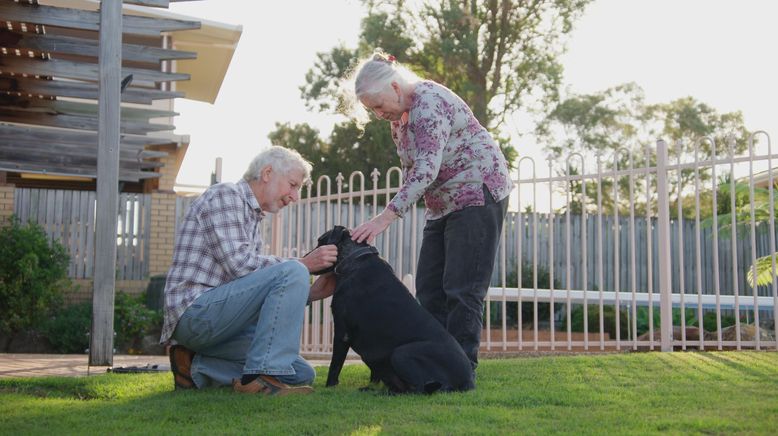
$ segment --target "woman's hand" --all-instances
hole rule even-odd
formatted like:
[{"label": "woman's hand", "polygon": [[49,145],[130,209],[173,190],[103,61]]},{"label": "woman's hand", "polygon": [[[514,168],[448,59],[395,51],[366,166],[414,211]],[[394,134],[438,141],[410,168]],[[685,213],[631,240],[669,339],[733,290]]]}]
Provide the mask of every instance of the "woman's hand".
[{"label": "woman's hand", "polygon": [[352,240],[360,243],[366,240],[371,244],[375,237],[384,231],[398,216],[392,211],[388,209],[384,209],[382,213],[376,216],[369,221],[362,224],[352,231],[351,230]]},{"label": "woman's hand", "polygon": [[309,303],[315,301],[323,299],[333,295],[336,285],[336,278],[334,273],[330,272],[320,276],[315,280],[310,289],[308,301]]},{"label": "woman's hand", "polygon": [[314,273],[330,267],[337,261],[337,245],[323,245],[315,249],[302,258],[297,259],[308,268],[309,272]]}]

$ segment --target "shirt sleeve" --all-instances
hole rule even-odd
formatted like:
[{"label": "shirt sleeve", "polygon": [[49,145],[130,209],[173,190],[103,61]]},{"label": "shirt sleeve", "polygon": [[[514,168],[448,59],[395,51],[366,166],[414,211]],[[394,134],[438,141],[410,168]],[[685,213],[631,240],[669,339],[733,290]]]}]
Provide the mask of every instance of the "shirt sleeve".
[{"label": "shirt sleeve", "polygon": [[403,184],[398,192],[386,207],[399,216],[403,216],[422,196],[427,188],[437,177],[441,166],[444,148],[448,141],[451,133],[454,115],[451,106],[438,96],[432,96],[421,103],[414,109],[408,127],[408,139],[410,143],[412,164],[406,171]]},{"label": "shirt sleeve", "polygon": [[285,259],[276,256],[262,255],[246,228],[244,221],[245,211],[245,205],[239,195],[230,193],[219,193],[210,200],[208,206],[203,209],[198,216],[206,243],[212,252],[215,260],[230,274],[237,279],[257,270],[283,262]]}]

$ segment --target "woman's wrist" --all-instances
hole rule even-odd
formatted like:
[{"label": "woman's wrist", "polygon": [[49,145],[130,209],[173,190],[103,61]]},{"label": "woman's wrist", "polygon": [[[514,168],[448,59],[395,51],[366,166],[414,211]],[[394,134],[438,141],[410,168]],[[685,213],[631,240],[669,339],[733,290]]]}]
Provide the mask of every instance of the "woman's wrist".
[{"label": "woman's wrist", "polygon": [[392,210],[388,208],[385,208],[380,214],[382,221],[388,224],[391,224],[394,220],[398,218],[398,215]]}]

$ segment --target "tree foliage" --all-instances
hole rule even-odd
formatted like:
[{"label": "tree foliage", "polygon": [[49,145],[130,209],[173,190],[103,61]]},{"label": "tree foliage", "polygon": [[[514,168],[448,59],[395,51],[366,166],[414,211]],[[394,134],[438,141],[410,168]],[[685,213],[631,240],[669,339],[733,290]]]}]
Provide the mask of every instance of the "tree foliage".
[{"label": "tree foliage", "polygon": [[[505,137],[505,117],[520,110],[543,110],[557,99],[563,70],[557,59],[563,50],[563,39],[590,0],[531,0],[527,1],[451,0],[407,2],[403,0],[374,1],[364,0],[368,15],[362,21],[360,38],[357,48],[336,47],[328,52],[319,53],[313,67],[307,72],[301,94],[309,109],[326,112],[336,112],[339,105],[339,81],[359,59],[372,53],[379,46],[421,76],[441,83],[450,88],[468,103],[477,119],[493,133],[511,167],[518,154]],[[320,139],[309,126],[281,124],[270,136],[272,143],[296,149],[315,163],[314,176],[330,173],[337,166],[346,176],[355,170],[367,172],[374,161],[380,170],[397,161],[386,121],[372,120],[365,128],[365,135],[360,138],[356,124],[347,121],[337,126],[327,141]]]},{"label": "tree foliage", "polygon": [[[659,137],[667,142],[670,163],[710,159],[714,153],[713,146],[715,141],[717,157],[728,154],[731,141],[735,154],[745,150],[750,132],[745,128],[742,112],[721,113],[709,105],[690,97],[680,98],[666,103],[650,104],[645,101],[643,91],[637,84],[627,83],[592,94],[574,95],[560,102],[537,127],[536,134],[552,158],[561,162],[573,153],[580,153],[588,163],[595,162],[598,157],[602,169],[629,168],[631,152],[635,167],[656,165],[655,142]],[[693,168],[681,171],[681,193],[693,186],[694,177],[699,177],[701,183],[710,180],[710,171],[705,167],[696,176]],[[604,209],[611,214],[615,205],[613,198],[613,180],[607,179],[602,186]],[[627,211],[629,182],[626,176],[618,180],[621,212]],[[591,182],[587,186],[587,208],[596,210],[596,183]],[[671,195],[679,192],[679,183],[673,180],[670,185]],[[580,211],[582,195],[578,194],[575,207]],[[647,205],[643,202],[637,208],[643,211]],[[576,182],[574,188],[580,192],[580,183]],[[580,161],[576,158],[573,162],[578,166]],[[589,170],[595,167],[587,164]]]},{"label": "tree foliage", "polygon": [[573,23],[580,15],[590,0],[547,1],[543,0],[521,1],[451,1],[425,2],[413,19],[427,37],[419,50],[405,53],[414,65],[418,65],[430,79],[444,83],[469,103],[477,119],[486,126],[498,127],[507,115],[523,108],[530,97],[537,98],[544,106],[555,102],[558,96],[557,91],[562,78],[562,68],[557,58],[563,51],[561,37],[572,30]]},{"label": "tree foliage", "polygon": [[[660,138],[668,141],[670,158],[692,156],[698,140],[707,137],[716,140],[718,156],[728,152],[729,137],[737,138],[735,152],[745,151],[749,131],[745,128],[742,112],[720,113],[714,108],[691,97],[680,98],[667,103],[647,104],[643,91],[636,83],[627,83],[594,94],[574,95],[560,102],[536,129],[537,136],[546,144],[546,150],[556,157],[562,157],[576,151],[591,157],[600,153],[603,161],[609,164],[618,149],[624,157],[629,150],[642,156],[647,146],[653,147],[655,139]],[[713,151],[710,141],[700,141],[698,158],[703,159],[710,157]],[[680,141],[684,145],[679,148],[675,145]]]},{"label": "tree foliage", "polygon": [[[385,122],[369,122],[362,130],[354,123],[349,122],[335,125],[328,143],[321,140],[317,131],[306,124],[294,125],[276,123],[276,130],[269,135],[271,143],[294,148],[313,163],[312,179],[315,185],[319,178],[325,175],[334,177],[340,172],[347,180],[353,171],[360,171],[369,179],[371,171],[375,168],[386,169],[397,160],[394,144],[389,133],[389,124]],[[373,186],[366,180],[365,188]]]},{"label": "tree foliage", "polygon": [[[747,182],[733,180],[732,176],[728,173],[719,178],[717,186],[717,222],[719,233],[719,237],[728,239],[733,237],[734,232],[740,240],[747,238],[751,231],[750,227],[752,215],[756,226],[765,225],[768,229],[772,218],[775,222],[775,216],[778,211],[778,198],[776,198],[775,191],[778,187],[778,183],[773,180],[772,195],[769,187],[754,187],[752,192],[751,185]],[[773,272],[773,258],[778,259],[778,251],[756,259],[747,272],[747,282],[753,288],[757,286],[764,286],[772,284],[773,277],[778,274],[778,269]],[[712,216],[702,222],[702,226],[709,227],[713,224]],[[734,218],[735,226],[731,225]],[[747,258],[745,262],[751,262]],[[734,202],[734,211],[732,207]]]}]

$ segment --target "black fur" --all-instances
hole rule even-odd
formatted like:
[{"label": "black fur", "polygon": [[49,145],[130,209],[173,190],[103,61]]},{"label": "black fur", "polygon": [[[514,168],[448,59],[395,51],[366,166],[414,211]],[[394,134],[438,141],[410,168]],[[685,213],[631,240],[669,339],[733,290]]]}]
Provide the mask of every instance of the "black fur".
[{"label": "black fur", "polygon": [[334,348],[326,385],[336,385],[349,348],[354,349],[371,370],[371,381],[382,381],[393,393],[431,393],[437,391],[462,391],[474,388],[473,373],[470,362],[455,339],[420,305],[394,273],[390,265],[380,258],[376,250],[365,243],[357,244],[346,229],[339,225],[318,238],[318,245],[336,244],[338,248],[338,261],[334,267],[337,283],[331,306],[334,319]]}]

